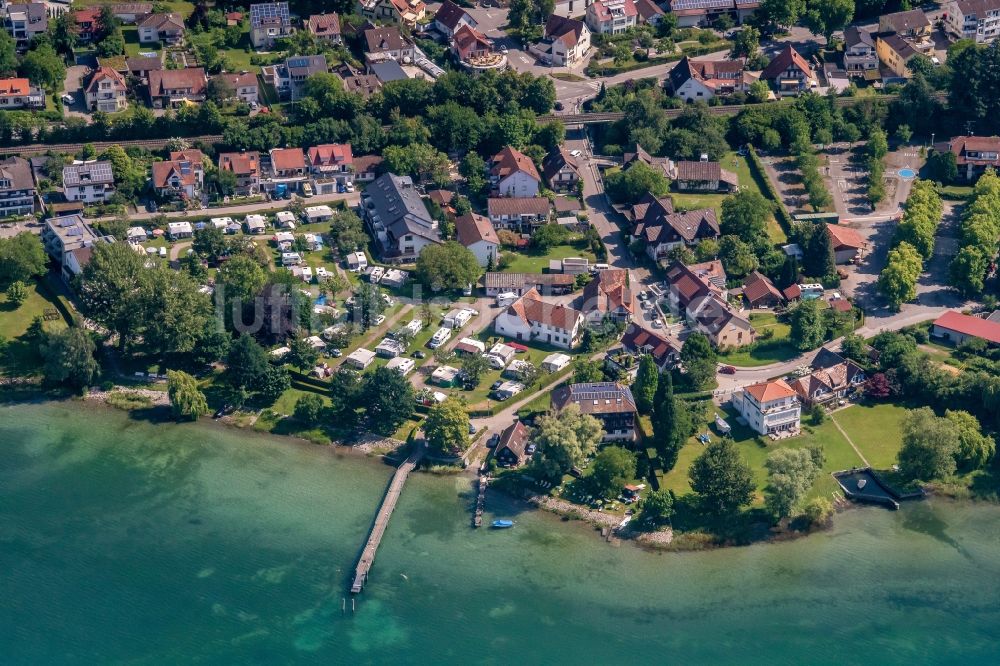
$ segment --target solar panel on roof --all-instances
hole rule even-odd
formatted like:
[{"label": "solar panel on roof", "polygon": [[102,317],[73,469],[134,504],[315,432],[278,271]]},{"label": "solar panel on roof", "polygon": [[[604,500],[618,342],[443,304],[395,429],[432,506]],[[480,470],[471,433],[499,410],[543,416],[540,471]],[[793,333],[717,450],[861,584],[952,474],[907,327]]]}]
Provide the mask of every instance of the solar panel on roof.
[{"label": "solar panel on roof", "polygon": [[695,9],[706,9],[730,7],[734,6],[734,0],[672,0],[671,7],[672,11]]}]

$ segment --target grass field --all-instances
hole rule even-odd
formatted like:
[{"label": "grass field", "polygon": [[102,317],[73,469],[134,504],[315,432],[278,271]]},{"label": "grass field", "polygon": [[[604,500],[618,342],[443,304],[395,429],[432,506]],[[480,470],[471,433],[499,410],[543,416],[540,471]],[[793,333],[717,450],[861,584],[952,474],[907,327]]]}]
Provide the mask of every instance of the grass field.
[{"label": "grass field", "polygon": [[[22,339],[35,316],[42,316],[45,311],[56,307],[52,296],[47,290],[36,283],[28,283],[28,298],[18,308],[6,301],[6,295],[0,295],[0,375],[34,375],[42,362],[34,343]],[[45,322],[44,327],[46,331],[55,331],[66,327],[65,320],[61,317]]]},{"label": "grass field", "polygon": [[594,254],[587,249],[571,244],[553,246],[549,251],[543,254],[537,254],[532,252],[506,253],[514,259],[504,268],[504,272],[527,273],[536,273],[547,272],[550,259],[564,259],[570,257],[583,257],[592,263],[596,261]]},{"label": "grass field", "polygon": [[750,315],[750,320],[757,331],[758,336],[765,330],[773,330],[775,335],[770,339],[761,341],[752,349],[745,349],[735,350],[720,355],[721,359],[730,364],[741,367],[757,367],[777,362],[782,362],[795,357],[799,352],[788,340],[790,325],[778,321],[774,313],[764,312],[757,312]]},{"label": "grass field", "polygon": [[[769,453],[776,448],[800,448],[815,444],[822,445],[826,460],[822,471],[809,494],[810,497],[823,496],[829,498],[830,494],[837,491],[837,485],[829,473],[863,464],[860,459],[832,422],[828,421],[821,426],[804,428],[802,434],[796,437],[775,442],[767,439],[759,440],[750,429],[737,423],[734,414],[724,414],[733,429],[733,437],[739,451],[750,467],[757,485],[757,495],[754,506],[762,505],[767,473],[764,465]],[[694,460],[705,450],[705,446],[692,437],[681,450],[675,467],[666,474],[659,475],[660,487],[670,489],[679,495],[691,492],[688,475]],[[713,438],[718,437],[713,428],[710,433]]]},{"label": "grass field", "polygon": [[[689,210],[700,208],[714,208],[721,220],[722,202],[730,195],[722,194],[689,194],[672,192],[670,196],[673,200],[675,207]],[[720,161],[722,168],[736,174],[741,188],[745,187],[752,191],[760,193],[760,189],[753,177],[748,166],[746,158],[738,155],[734,152],[729,152]],[[776,244],[787,243],[787,236],[773,216],[768,221],[768,234],[772,242]]]},{"label": "grass field", "polygon": [[891,404],[859,404],[831,415],[865,456],[875,469],[887,469],[896,463],[896,458],[902,443],[901,422],[907,411],[905,407]]}]

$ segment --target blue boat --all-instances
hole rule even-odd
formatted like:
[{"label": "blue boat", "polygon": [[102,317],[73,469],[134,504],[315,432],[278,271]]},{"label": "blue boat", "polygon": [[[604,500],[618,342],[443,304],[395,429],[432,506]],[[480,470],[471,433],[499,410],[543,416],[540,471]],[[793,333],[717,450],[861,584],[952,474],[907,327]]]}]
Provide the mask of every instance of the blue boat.
[{"label": "blue boat", "polygon": [[492,521],[492,527],[498,529],[512,528],[514,525],[513,521],[509,520],[500,519]]}]

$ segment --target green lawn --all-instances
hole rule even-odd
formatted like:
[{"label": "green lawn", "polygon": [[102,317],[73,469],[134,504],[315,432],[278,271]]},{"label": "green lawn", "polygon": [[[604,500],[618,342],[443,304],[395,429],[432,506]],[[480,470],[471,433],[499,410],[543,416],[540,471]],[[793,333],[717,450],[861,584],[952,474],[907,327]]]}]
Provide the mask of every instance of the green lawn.
[{"label": "green lawn", "polygon": [[740,349],[721,354],[720,358],[725,362],[740,367],[756,367],[789,360],[800,353],[788,340],[790,325],[778,321],[774,313],[764,312],[750,313],[750,320],[757,332],[758,336],[765,330],[774,330],[773,337],[767,340],[762,340],[752,349]]},{"label": "green lawn", "polygon": [[859,404],[830,415],[843,429],[875,469],[887,469],[896,463],[897,454],[902,444],[901,421],[907,410],[902,406],[891,404]]},{"label": "green lawn", "polygon": [[[732,427],[734,440],[740,452],[750,467],[757,485],[757,495],[754,506],[762,505],[767,474],[764,464],[769,453],[776,448],[800,448],[816,443],[820,444],[825,452],[826,460],[822,471],[810,492],[810,497],[825,496],[829,499],[830,494],[837,491],[837,484],[831,476],[831,472],[861,465],[860,459],[833,423],[829,421],[816,428],[804,428],[802,434],[796,437],[775,442],[764,438],[765,445],[761,445],[750,429],[737,423],[734,414],[722,414]],[[705,446],[692,437],[679,453],[677,464],[669,473],[658,475],[661,487],[670,489],[679,495],[691,492],[688,476],[693,461],[705,450]],[[713,428],[702,428],[700,432],[709,431],[714,440],[718,435]],[[713,410],[707,415],[712,416]]]},{"label": "green lawn", "polygon": [[[18,308],[6,301],[6,295],[0,295],[0,349],[6,341],[6,347],[0,355],[0,375],[25,375],[34,374],[40,366],[41,359],[34,343],[22,338],[36,316],[42,316],[45,311],[55,309],[54,297],[46,288],[34,283],[28,283],[28,298]],[[65,320],[61,317],[44,322],[44,330],[51,331],[59,330],[66,327]]]},{"label": "green lawn", "polygon": [[571,244],[565,244],[552,247],[547,253],[539,254],[530,251],[526,252],[505,253],[513,259],[503,270],[507,272],[520,273],[536,273],[547,272],[550,259],[564,259],[570,257],[583,257],[593,264],[596,260],[595,255],[588,249]]},{"label": "green lawn", "polygon": [[[689,194],[672,192],[671,194],[675,207],[689,210],[701,208],[714,208],[721,220],[722,201],[730,195],[720,194]],[[741,188],[745,187],[752,191],[760,193],[760,189],[749,168],[746,158],[738,155],[734,152],[728,152],[720,161],[721,167],[736,174]],[[774,244],[780,244],[787,243],[787,236],[773,215],[768,222],[768,233],[771,240]]]},{"label": "green lawn", "polygon": [[942,199],[963,201],[967,200],[971,197],[973,189],[972,186],[946,185],[944,186],[939,186],[937,190]]}]

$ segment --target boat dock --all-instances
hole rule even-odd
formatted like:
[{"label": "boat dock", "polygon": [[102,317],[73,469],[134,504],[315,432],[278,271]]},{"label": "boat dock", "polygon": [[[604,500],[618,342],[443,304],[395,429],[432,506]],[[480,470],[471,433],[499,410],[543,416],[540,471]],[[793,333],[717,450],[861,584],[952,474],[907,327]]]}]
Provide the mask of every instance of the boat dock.
[{"label": "boat dock", "polygon": [[479,487],[473,523],[473,527],[481,527],[483,519],[482,518],[485,506],[485,499],[486,489],[488,485],[488,476],[481,473],[478,480]]},{"label": "boat dock", "polygon": [[374,562],[376,552],[409,473],[416,467],[425,452],[422,446],[402,464],[396,470],[377,514],[365,546],[356,567],[354,578],[350,590],[353,595],[361,592],[367,580],[370,569]]}]

